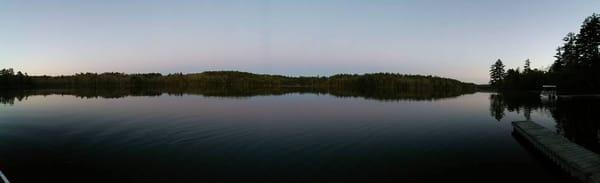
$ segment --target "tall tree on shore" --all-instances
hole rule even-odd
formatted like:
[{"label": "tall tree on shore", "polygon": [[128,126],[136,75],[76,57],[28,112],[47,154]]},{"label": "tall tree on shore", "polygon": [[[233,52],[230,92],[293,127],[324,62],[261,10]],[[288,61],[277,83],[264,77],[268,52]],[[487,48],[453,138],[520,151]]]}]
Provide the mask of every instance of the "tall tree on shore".
[{"label": "tall tree on shore", "polygon": [[531,70],[531,68],[530,63],[531,65],[530,59],[526,59],[525,61],[524,68],[523,72],[526,73],[530,72]]},{"label": "tall tree on shore", "polygon": [[593,15],[585,19],[580,29],[579,33],[568,33],[563,40],[564,44],[557,49],[556,59],[549,71],[551,81],[556,84],[560,85],[562,89],[567,89],[585,91],[592,91],[590,90],[600,91],[600,63],[600,14],[594,14]]},{"label": "tall tree on shore", "polygon": [[490,83],[494,88],[504,90],[539,90],[540,85],[549,84],[559,85],[560,90],[582,92],[600,92],[600,14],[594,14],[585,19],[578,33],[569,32],[563,39],[564,43],[558,47],[554,62],[547,71],[531,68],[531,60],[525,60],[524,68],[521,73],[518,69],[509,69],[504,72],[504,66],[499,59],[491,66],[490,73]]},{"label": "tall tree on shore", "polygon": [[562,67],[567,67],[565,66],[572,67],[578,65],[578,58],[579,56],[577,52],[576,45],[576,34],[571,32],[570,31],[563,39],[565,42],[562,47],[561,46],[558,50],[557,56],[557,60],[561,65],[562,63]]},{"label": "tall tree on shore", "polygon": [[560,72],[564,70],[565,64],[564,60],[562,56],[563,55],[562,51],[562,47],[558,47],[556,50],[557,52],[555,56],[555,60],[553,64],[550,66],[549,71],[549,72],[554,73]]},{"label": "tall tree on shore", "polygon": [[504,78],[505,74],[505,66],[499,58],[492,66],[491,64],[490,73],[490,85],[494,86],[492,87],[497,87]]},{"label": "tall tree on shore", "polygon": [[595,68],[600,66],[600,14],[594,14],[593,15],[585,19],[579,33],[576,37],[576,50],[579,54],[579,60],[582,65],[587,68]]}]

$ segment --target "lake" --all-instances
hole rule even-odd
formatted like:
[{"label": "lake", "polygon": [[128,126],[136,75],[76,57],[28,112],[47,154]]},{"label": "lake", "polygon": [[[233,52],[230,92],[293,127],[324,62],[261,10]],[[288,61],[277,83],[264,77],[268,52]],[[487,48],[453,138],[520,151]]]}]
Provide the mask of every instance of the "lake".
[{"label": "lake", "polygon": [[323,93],[297,92],[286,92],[275,94],[237,95],[178,94],[166,93],[113,95],[83,94],[65,92],[45,91],[7,95],[1,98],[0,111],[0,170],[13,182],[222,182],[226,181],[289,182],[380,182],[384,181],[433,182],[445,181],[476,182],[562,182],[572,180],[512,134],[511,121],[530,119],[559,133],[593,150],[598,152],[598,126],[594,121],[596,100],[570,100],[546,103],[533,96],[516,96],[479,92],[453,96],[421,97],[414,95],[386,98],[335,95]]}]

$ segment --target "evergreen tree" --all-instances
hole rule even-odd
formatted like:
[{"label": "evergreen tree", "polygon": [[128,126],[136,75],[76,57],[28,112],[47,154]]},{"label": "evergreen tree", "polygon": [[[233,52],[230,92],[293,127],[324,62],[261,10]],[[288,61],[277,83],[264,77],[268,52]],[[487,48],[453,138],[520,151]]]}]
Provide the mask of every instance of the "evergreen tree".
[{"label": "evergreen tree", "polygon": [[527,73],[531,71],[530,63],[531,65],[530,59],[526,59],[525,61],[524,68],[523,72],[526,73]]},{"label": "evergreen tree", "polygon": [[490,70],[490,83],[493,87],[497,87],[504,78],[505,74],[505,66],[499,58],[491,67]]},{"label": "evergreen tree", "polygon": [[594,68],[599,67],[600,61],[600,15],[596,14],[595,14],[585,19],[579,33],[576,37],[576,50],[579,55],[580,62],[584,67],[589,68]]},{"label": "evergreen tree", "polygon": [[553,64],[551,65],[549,70],[551,73],[555,73],[563,71],[565,64],[564,60],[562,56],[562,47],[558,47],[556,50],[557,52],[555,56],[555,60]]},{"label": "evergreen tree", "polygon": [[590,91],[600,91],[600,63],[600,15],[594,13],[593,15],[585,19],[578,34],[572,33],[568,33],[563,40],[564,44],[557,49],[556,60],[550,68],[549,77],[552,83],[560,85],[560,88],[569,90]]}]

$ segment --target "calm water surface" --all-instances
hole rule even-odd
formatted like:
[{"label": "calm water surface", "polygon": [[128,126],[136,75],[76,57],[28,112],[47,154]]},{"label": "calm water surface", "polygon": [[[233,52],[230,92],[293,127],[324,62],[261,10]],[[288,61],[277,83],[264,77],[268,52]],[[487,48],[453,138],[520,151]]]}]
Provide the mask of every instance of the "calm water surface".
[{"label": "calm water surface", "polygon": [[529,118],[556,131],[557,122],[548,108],[540,105],[512,104],[491,93],[477,93],[436,100],[376,100],[357,97],[337,97],[329,95],[291,93],[282,95],[243,97],[210,97],[199,95],[130,96],[121,98],[83,98],[70,95],[32,95],[0,106],[0,168],[12,182],[203,182],[242,181],[303,182],[393,181],[430,182],[437,181],[488,182],[513,182],[518,181],[541,182],[554,182],[569,181],[560,172],[519,142],[512,134],[511,121]]}]

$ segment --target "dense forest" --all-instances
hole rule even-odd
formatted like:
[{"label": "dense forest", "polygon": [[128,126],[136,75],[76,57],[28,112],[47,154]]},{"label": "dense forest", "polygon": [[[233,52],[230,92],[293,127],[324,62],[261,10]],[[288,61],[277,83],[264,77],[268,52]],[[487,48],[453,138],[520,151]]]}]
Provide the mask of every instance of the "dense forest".
[{"label": "dense forest", "polygon": [[325,93],[347,97],[360,96],[370,98],[387,99],[420,97],[424,99],[439,98],[451,94],[455,96],[460,94],[475,91],[475,85],[470,83],[464,83],[457,80],[432,76],[408,75],[388,73],[360,74],[340,74],[327,77],[295,77],[276,75],[268,75],[234,71],[211,71],[199,73],[187,74],[182,73],[163,75],[159,73],[139,74],[109,73],[83,73],[67,76],[29,76],[25,74],[14,74],[11,69],[6,69],[12,72],[0,76],[3,82],[2,88],[15,88],[51,90],[62,90],[69,89],[83,95],[111,97],[110,95],[120,96],[124,94],[133,95],[157,95],[161,93],[176,94],[195,94],[223,96],[248,96],[266,94],[281,94],[295,92]]},{"label": "dense forest", "polygon": [[4,69],[0,70],[0,88],[20,88],[31,87],[32,85],[32,78],[30,77],[25,73],[25,74],[20,71],[19,71],[15,73],[13,69]]},{"label": "dense forest", "polygon": [[159,73],[139,74],[109,73],[84,73],[68,76],[29,76],[20,72],[15,75],[12,69],[3,69],[11,72],[3,73],[0,78],[2,88],[31,88],[46,89],[55,88],[150,88],[233,88],[267,88],[292,87],[331,88],[362,90],[418,91],[455,91],[470,90],[474,88],[473,84],[461,82],[457,80],[432,76],[408,75],[388,73],[359,74],[340,74],[327,77],[293,77],[277,75],[266,75],[235,71],[212,71],[190,74],[173,74],[163,75]]},{"label": "dense forest", "polygon": [[490,68],[490,85],[494,88],[500,90],[539,90],[543,84],[557,85],[559,90],[563,91],[582,92],[600,92],[600,14],[594,14],[585,19],[578,33],[569,33],[563,38],[564,44],[558,47],[554,63],[547,69],[542,70],[538,69],[532,69],[530,66],[530,60],[525,60],[523,71],[519,68],[505,70],[505,66],[499,58]]}]

